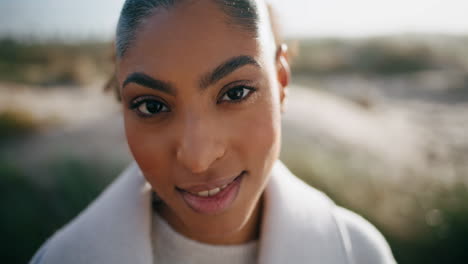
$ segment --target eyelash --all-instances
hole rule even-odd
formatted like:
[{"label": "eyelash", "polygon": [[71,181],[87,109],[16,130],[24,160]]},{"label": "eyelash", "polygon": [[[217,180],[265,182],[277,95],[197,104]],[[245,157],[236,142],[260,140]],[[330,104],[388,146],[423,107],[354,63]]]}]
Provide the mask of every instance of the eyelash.
[{"label": "eyelash", "polygon": [[[170,112],[169,108],[166,103],[162,100],[154,97],[155,96],[143,96],[135,98],[131,102],[129,108],[140,116],[146,118],[165,112]],[[145,113],[143,112],[139,109],[143,104],[154,103],[158,104],[159,108],[168,109],[166,110],[160,110],[156,113],[150,114],[152,113]]]},{"label": "eyelash", "polygon": [[[239,85],[230,88],[226,90],[228,91],[223,92],[221,97],[217,102],[218,104],[226,102],[235,104],[243,102],[249,98],[253,93],[257,91],[257,89],[256,88],[244,85]],[[222,99],[228,96],[228,92],[236,90],[237,89],[242,89],[243,91],[247,90],[248,91],[246,95],[244,93],[241,99],[235,100],[224,100]]]},{"label": "eyelash", "polygon": [[[134,99],[130,102],[129,108],[140,116],[144,118],[152,117],[161,113],[170,112],[170,110],[166,103],[162,100],[154,97],[155,96],[142,96]],[[244,85],[237,85],[239,86],[232,87],[228,89],[223,94],[222,92],[221,99],[217,100],[217,104],[226,103],[236,104],[241,103],[248,99],[253,93],[257,91],[256,88]],[[139,108],[146,103],[154,103],[158,104],[158,108],[166,109],[168,110],[160,110],[156,113],[150,114],[152,113],[146,113],[142,112]],[[223,98],[228,97],[228,92],[236,90],[237,89],[243,89],[242,98],[235,100],[223,100]],[[247,90],[247,94],[245,94],[245,90]]]}]

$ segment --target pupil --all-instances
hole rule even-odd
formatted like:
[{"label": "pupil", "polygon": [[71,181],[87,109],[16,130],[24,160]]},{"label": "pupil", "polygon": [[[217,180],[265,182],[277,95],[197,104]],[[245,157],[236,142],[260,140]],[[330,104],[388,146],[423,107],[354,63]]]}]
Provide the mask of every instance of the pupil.
[{"label": "pupil", "polygon": [[147,102],[146,107],[148,111],[149,112],[155,114],[153,113],[157,113],[161,110],[161,106],[162,107],[160,103],[154,102]]},{"label": "pupil", "polygon": [[237,100],[241,99],[244,93],[244,89],[240,88],[235,88],[237,89],[233,89],[229,91],[228,92],[228,97],[232,100]]}]

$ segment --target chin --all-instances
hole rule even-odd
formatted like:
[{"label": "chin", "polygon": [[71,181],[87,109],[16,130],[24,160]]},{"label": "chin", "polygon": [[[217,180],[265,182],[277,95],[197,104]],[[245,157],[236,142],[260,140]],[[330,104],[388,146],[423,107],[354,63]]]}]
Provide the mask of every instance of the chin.
[{"label": "chin", "polygon": [[203,242],[215,244],[238,244],[242,239],[245,243],[246,238],[242,234],[251,233],[249,232],[242,232],[253,228],[257,221],[259,214],[259,202],[259,198],[255,197],[243,197],[243,199],[239,199],[233,206],[233,207],[220,214],[212,215],[201,214],[193,211],[189,214],[192,216],[187,218],[188,222],[183,224],[185,224],[189,230],[197,230],[193,237],[201,238],[205,238]]}]

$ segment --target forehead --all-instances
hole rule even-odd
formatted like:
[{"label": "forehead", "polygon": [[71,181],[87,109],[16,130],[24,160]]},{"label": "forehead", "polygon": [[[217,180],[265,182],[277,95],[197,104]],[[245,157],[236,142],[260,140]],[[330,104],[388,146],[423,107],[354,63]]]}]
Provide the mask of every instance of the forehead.
[{"label": "forehead", "polygon": [[149,74],[155,74],[168,80],[173,80],[180,77],[180,73],[184,72],[184,77],[195,77],[198,73],[210,70],[230,58],[241,55],[248,55],[255,58],[262,64],[261,48],[259,39],[255,37],[253,33],[248,32],[238,26],[230,24],[224,13],[211,1],[200,0],[178,5],[168,10],[164,9],[159,9],[141,25],[131,46],[127,53],[121,60],[119,64],[123,75],[136,71],[144,71]]}]

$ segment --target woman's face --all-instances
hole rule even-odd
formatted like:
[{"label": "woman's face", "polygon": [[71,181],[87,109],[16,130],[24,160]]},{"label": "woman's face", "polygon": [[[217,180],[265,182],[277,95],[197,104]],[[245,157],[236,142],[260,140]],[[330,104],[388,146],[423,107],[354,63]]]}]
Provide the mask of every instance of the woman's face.
[{"label": "woman's face", "polygon": [[259,202],[273,164],[278,157],[280,146],[280,109],[288,77],[283,52],[276,56],[267,33],[256,38],[240,27],[225,22],[225,15],[210,1],[194,1],[189,4],[182,4],[168,10],[159,9],[139,28],[135,41],[118,64],[118,78],[121,88],[125,128],[130,150],[146,178],[165,205],[161,210],[161,214],[175,229],[191,238],[208,243],[238,243],[248,240],[259,211]]}]

